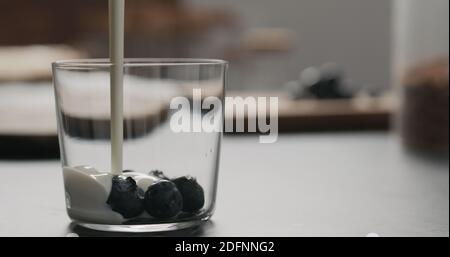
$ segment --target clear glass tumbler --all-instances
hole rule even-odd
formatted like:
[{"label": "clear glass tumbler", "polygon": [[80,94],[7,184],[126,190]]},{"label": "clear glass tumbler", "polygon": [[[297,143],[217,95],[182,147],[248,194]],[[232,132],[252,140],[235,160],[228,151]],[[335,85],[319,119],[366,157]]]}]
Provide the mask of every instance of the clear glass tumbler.
[{"label": "clear glass tumbler", "polygon": [[53,72],[61,156],[68,216],[77,224],[96,230],[130,232],[145,232],[175,230],[198,225],[210,218],[214,211],[218,173],[220,149],[224,116],[222,107],[223,103],[227,62],[219,60],[193,59],[126,59],[124,65],[123,102],[123,173],[115,176],[110,170],[111,158],[110,129],[110,64],[108,60],[91,59],[53,62]]}]

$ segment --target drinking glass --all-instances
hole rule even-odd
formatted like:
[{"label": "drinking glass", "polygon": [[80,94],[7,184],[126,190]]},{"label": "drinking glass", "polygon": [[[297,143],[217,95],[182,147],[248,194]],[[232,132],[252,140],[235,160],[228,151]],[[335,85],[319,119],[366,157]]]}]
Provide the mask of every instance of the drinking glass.
[{"label": "drinking glass", "polygon": [[110,61],[101,59],[55,61],[52,66],[56,103],[60,149],[65,191],[66,207],[68,215],[75,223],[88,228],[105,231],[138,232],[167,231],[196,226],[209,219],[214,211],[217,186],[221,139],[224,116],[222,107],[224,95],[227,63],[221,60],[199,59],[125,59],[123,83],[123,171],[121,175],[111,174],[111,161],[110,123],[111,119],[110,84]]}]

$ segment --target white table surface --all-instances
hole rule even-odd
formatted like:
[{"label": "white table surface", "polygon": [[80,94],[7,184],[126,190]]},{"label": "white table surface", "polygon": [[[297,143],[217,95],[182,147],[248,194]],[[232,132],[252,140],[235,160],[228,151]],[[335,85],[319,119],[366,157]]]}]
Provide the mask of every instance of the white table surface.
[{"label": "white table surface", "polygon": [[[235,236],[364,236],[371,232],[383,236],[449,236],[449,158],[439,159],[419,156],[404,151],[395,136],[384,132],[343,133],[329,133],[281,135],[277,143],[268,145],[258,144],[255,136],[226,136],[223,141],[222,156],[216,213],[210,222],[199,228],[173,233],[166,235]],[[115,235],[90,231],[72,226],[65,212],[61,171],[58,161],[14,161],[0,160],[0,236],[65,236],[71,232],[81,235]]]}]

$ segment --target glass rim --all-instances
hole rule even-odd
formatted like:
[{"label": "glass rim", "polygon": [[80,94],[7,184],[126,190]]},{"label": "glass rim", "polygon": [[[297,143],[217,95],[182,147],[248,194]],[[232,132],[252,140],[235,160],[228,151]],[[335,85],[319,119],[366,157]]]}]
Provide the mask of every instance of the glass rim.
[{"label": "glass rim", "polygon": [[[201,65],[226,65],[229,63],[227,61],[219,59],[188,58],[124,58],[124,67],[128,67],[165,66],[178,66]],[[59,60],[52,62],[52,67],[57,68],[108,68],[112,65],[109,59],[105,58],[92,58],[88,59],[75,59]]]}]

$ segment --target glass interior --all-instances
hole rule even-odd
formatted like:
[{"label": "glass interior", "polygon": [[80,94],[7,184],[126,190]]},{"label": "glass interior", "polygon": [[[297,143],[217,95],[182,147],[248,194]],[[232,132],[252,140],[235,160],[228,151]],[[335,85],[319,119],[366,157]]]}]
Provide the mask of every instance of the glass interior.
[{"label": "glass interior", "polygon": [[[204,206],[194,213],[181,212],[177,215],[169,218],[155,218],[144,214],[129,218],[120,217],[115,213],[99,213],[94,203],[84,203],[96,193],[84,177],[80,178],[71,169],[81,167],[90,175],[88,166],[107,177],[106,187],[111,187],[109,176],[111,159],[110,154],[110,96],[109,71],[110,63],[106,60],[75,60],[55,62],[53,67],[55,91],[59,130],[60,147],[66,193],[67,210],[71,218],[82,223],[96,224],[129,225],[135,221],[140,224],[153,224],[193,220],[208,217],[212,214],[216,192],[223,112],[221,106],[206,108],[197,108],[193,100],[193,89],[201,93],[202,103],[212,97],[223,103],[226,63],[220,60],[192,59],[126,59],[124,66],[124,124],[123,169],[129,171],[122,174],[125,178],[130,174],[146,176],[155,171],[162,171],[167,180],[188,176],[194,178],[204,191]],[[207,114],[219,117],[219,122],[213,125],[220,129],[212,132],[206,131],[193,132],[195,118],[203,119]],[[174,120],[174,115],[190,117],[190,132],[175,132],[171,123],[180,124],[181,120]],[[188,101],[188,108],[170,105],[176,97],[182,97]],[[102,199],[98,199],[103,209],[110,207]],[[88,187],[86,192],[81,192],[83,187]]]}]

